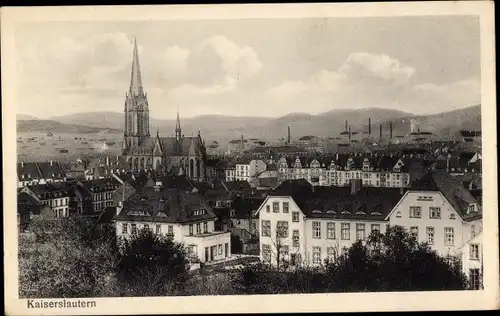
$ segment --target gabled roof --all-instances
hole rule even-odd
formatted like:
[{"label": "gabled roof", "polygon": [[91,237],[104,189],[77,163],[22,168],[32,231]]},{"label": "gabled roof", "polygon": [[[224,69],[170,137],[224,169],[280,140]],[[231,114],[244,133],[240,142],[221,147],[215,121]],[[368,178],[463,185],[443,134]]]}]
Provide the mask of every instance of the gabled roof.
[{"label": "gabled roof", "polygon": [[235,181],[223,181],[222,184],[227,191],[230,192],[247,190],[251,190],[251,188],[250,184],[246,181],[241,180],[237,180]]},{"label": "gabled roof", "polygon": [[479,203],[470,192],[463,185],[461,180],[453,177],[443,170],[437,170],[432,172],[429,172],[420,179],[414,182],[411,188],[412,190],[435,191],[441,192],[446,199],[452,206],[459,215],[463,218],[467,215],[467,209],[470,204]]},{"label": "gabled roof", "polygon": [[50,182],[52,183],[40,184],[26,187],[42,199],[50,199],[64,197],[68,197],[70,193],[71,188],[69,184],[62,182]]},{"label": "gabled roof", "polygon": [[[129,220],[176,223],[186,223],[192,221],[215,219],[216,215],[202,196],[196,193],[188,193],[175,189],[156,190],[149,188],[142,188],[134,193],[129,199],[124,202],[123,208],[119,215],[114,216],[114,220]],[[203,214],[196,214],[195,211],[200,211],[203,210]]]},{"label": "gabled roof", "polygon": [[235,218],[242,219],[249,219],[252,215],[259,207],[266,198],[261,197],[255,198],[247,198],[237,197],[232,203],[231,207],[235,212]]}]

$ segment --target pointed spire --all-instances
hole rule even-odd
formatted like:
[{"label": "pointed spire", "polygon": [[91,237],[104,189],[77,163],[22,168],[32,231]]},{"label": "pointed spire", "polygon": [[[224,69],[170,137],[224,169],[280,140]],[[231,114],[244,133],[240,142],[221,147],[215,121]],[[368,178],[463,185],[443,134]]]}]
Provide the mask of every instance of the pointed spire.
[{"label": "pointed spire", "polygon": [[159,127],[157,127],[157,138],[159,138]]},{"label": "pointed spire", "polygon": [[176,128],[175,130],[176,138],[179,141],[181,137],[181,130],[179,114],[179,108],[177,105],[177,111]]},{"label": "pointed spire", "polygon": [[131,76],[130,89],[129,94],[131,94],[131,96],[136,96],[142,94],[143,94],[142,78],[141,75],[139,60],[137,42],[135,36],[134,39],[134,43],[133,56],[132,69]]}]

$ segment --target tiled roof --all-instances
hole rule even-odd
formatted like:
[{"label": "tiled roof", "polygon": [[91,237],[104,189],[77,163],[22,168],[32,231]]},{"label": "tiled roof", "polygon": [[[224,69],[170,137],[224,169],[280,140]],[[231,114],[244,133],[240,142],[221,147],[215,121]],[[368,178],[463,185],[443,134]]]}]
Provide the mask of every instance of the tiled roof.
[{"label": "tiled roof", "polygon": [[121,184],[120,183],[117,179],[113,178],[105,178],[103,179],[84,180],[80,181],[81,184],[89,189],[89,191],[94,192],[107,192],[116,190]]},{"label": "tiled roof", "polygon": [[54,161],[50,162],[23,162],[17,164],[17,171],[19,181],[25,180],[23,181],[38,179],[62,179],[65,177],[65,173],[63,169],[59,163]]},{"label": "tiled roof", "polygon": [[30,195],[24,192],[22,192],[17,195],[17,212],[20,214],[39,214],[42,207],[41,203],[36,199]]},{"label": "tiled roof", "polygon": [[[181,223],[199,220],[215,219],[216,216],[212,209],[201,195],[194,193],[186,193],[176,189],[167,189],[158,191],[148,188],[144,188],[135,192],[124,204],[120,214],[114,217],[115,220],[132,220],[143,221],[162,222]],[[197,215],[195,211],[205,210],[203,214]]]},{"label": "tiled roof", "polygon": [[402,196],[401,190],[397,188],[384,188],[362,187],[353,194],[350,187],[316,187],[313,192],[311,185],[306,180],[287,180],[274,191],[269,196],[290,196],[303,212],[306,216],[316,218],[360,219],[367,220],[383,220],[400,200]]},{"label": "tiled roof", "polygon": [[468,205],[478,202],[470,192],[463,185],[462,181],[449,175],[445,170],[437,170],[436,171],[430,172],[426,174],[412,185],[412,189],[416,190],[435,191],[440,191],[443,195],[458,213],[463,218],[467,213],[467,209]]},{"label": "tiled roof", "polygon": [[253,212],[259,208],[259,207],[265,199],[261,197],[257,198],[243,198],[237,197],[232,203],[231,207],[235,212],[235,218],[242,219],[247,219],[251,217]]},{"label": "tiled roof", "polygon": [[52,183],[41,184],[32,186],[28,186],[29,191],[30,190],[38,196],[43,200],[56,198],[67,197],[69,196],[71,188],[69,184],[62,182],[50,182]]},{"label": "tiled roof", "polygon": [[246,181],[240,180],[236,180],[238,181],[224,181],[223,184],[227,191],[230,192],[246,190],[251,190],[251,188],[250,184]]}]

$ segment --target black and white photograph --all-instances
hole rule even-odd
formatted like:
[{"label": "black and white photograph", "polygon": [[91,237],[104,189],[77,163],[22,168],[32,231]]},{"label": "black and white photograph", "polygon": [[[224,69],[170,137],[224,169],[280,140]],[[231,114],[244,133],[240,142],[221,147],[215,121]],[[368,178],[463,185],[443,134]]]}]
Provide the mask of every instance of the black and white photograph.
[{"label": "black and white photograph", "polygon": [[[10,20],[2,21],[2,61],[6,64],[2,87],[4,120],[3,145],[4,170],[4,241],[14,251],[3,253],[12,287],[8,289],[13,300],[10,315],[93,313],[126,313],[139,312],[151,297],[176,299],[176,311],[190,312],[197,297],[214,297],[218,301],[204,300],[206,311],[216,312],[247,297],[273,305],[273,298],[293,302],[306,294],[313,306],[317,294],[327,294],[341,303],[343,295],[420,292],[436,296],[453,291],[448,298],[469,295],[486,309],[498,306],[498,208],[496,188],[495,113],[493,6],[489,1],[445,6],[456,14],[404,14],[403,4],[381,4],[377,14],[356,16],[348,5],[324,4],[325,10],[311,8],[312,14],[278,15],[289,5],[249,6],[259,13],[249,16],[228,13],[230,5],[220,18],[187,14],[197,6],[123,7],[126,16],[105,7],[89,9],[74,7],[56,16],[56,8],[37,8],[18,20],[25,10],[12,8]],[[249,303],[219,311],[251,311]],[[133,311],[120,306],[138,299]],[[467,15],[466,4],[482,9]],[[2,7],[2,19],[10,13]],[[349,15],[337,15],[343,7]],[[322,311],[337,311],[331,305]],[[426,310],[425,300],[418,307]]]}]

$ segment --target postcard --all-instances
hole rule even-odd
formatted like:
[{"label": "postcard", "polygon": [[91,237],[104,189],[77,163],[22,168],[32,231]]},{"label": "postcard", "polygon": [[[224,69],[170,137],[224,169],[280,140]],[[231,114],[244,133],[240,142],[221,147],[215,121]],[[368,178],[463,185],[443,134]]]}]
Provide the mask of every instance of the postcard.
[{"label": "postcard", "polygon": [[411,311],[498,309],[499,305],[499,281],[495,57],[493,2],[481,1],[440,2],[153,6],[5,7],[1,10],[5,306],[6,315],[210,314],[216,313]]}]

